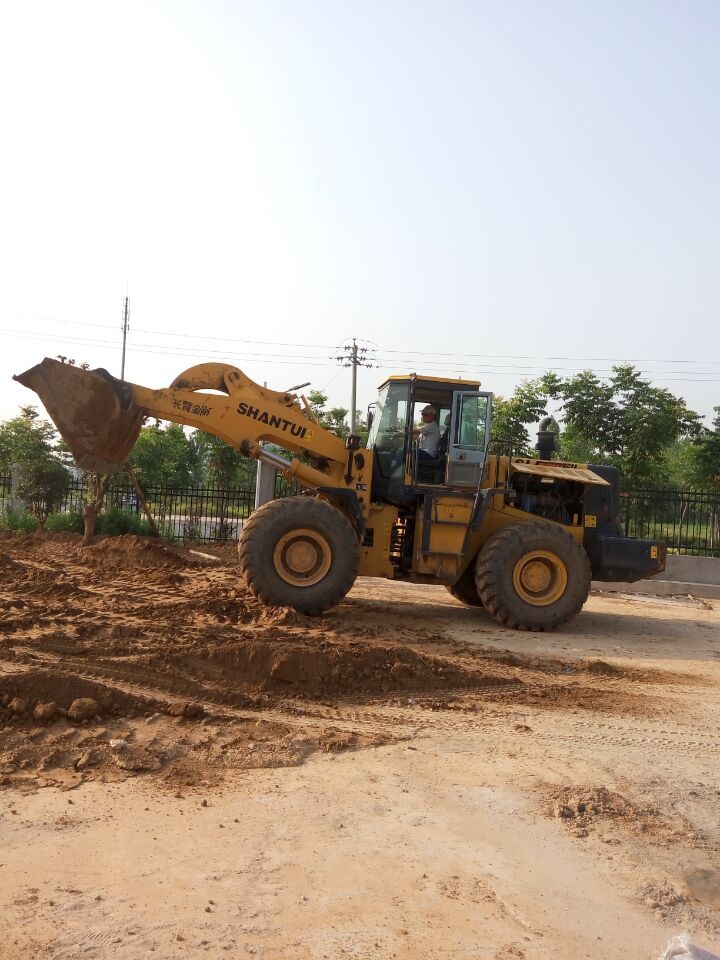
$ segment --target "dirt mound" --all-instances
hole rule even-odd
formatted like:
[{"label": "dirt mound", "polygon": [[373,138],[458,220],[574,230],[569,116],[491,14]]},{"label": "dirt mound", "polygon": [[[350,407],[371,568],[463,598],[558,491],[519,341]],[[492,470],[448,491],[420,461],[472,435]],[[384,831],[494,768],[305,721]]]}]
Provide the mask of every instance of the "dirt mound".
[{"label": "dirt mound", "polygon": [[242,624],[247,623],[255,623],[268,626],[279,625],[302,627],[316,624],[317,621],[287,607],[267,607],[254,597],[243,583],[231,586],[221,583],[209,583],[186,600],[183,605],[194,615],[205,614],[217,621]]},{"label": "dirt mound", "polygon": [[8,719],[6,703],[16,697],[23,699],[27,704],[27,718],[36,704],[53,701],[62,709],[67,709],[74,700],[81,698],[91,698],[99,702],[103,715],[125,715],[163,707],[163,701],[151,696],[134,694],[103,682],[56,669],[32,667],[26,668],[18,665],[14,671],[0,673],[0,708],[0,717]]},{"label": "dirt mound", "polygon": [[112,684],[71,673],[19,666],[12,670],[6,668],[0,677],[0,787],[29,781],[71,787],[86,779],[122,779],[128,776],[155,774],[172,786],[206,783],[208,771],[294,766],[304,762],[313,752],[347,750],[392,741],[393,736],[327,728],[317,732],[305,724],[301,732],[285,723],[228,715],[214,716],[198,701],[141,694],[118,683]]},{"label": "dirt mound", "polygon": [[164,570],[182,568],[188,566],[188,560],[169,546],[157,539],[128,534],[116,537],[109,537],[95,542],[84,548],[85,557],[89,563],[113,564],[121,563],[125,566],[138,566]]},{"label": "dirt mound", "polygon": [[643,669],[622,664],[615,664],[600,660],[587,660],[581,662],[579,668],[585,673],[602,679],[661,684],[682,683],[692,682],[698,684],[697,678],[692,678],[687,675],[669,670]]},{"label": "dirt mound", "polygon": [[4,552],[0,552],[0,572],[5,576],[22,574],[25,568],[8,554]]},{"label": "dirt mound", "polygon": [[166,667],[172,665],[177,671],[213,679],[214,685],[223,690],[255,690],[317,696],[346,696],[356,694],[382,694],[400,690],[418,691],[477,686],[489,680],[485,675],[448,662],[443,658],[420,654],[406,647],[386,647],[357,642],[343,644],[283,638],[262,640],[244,639],[239,642],[200,644],[193,647],[191,653],[165,658]]},{"label": "dirt mound", "polygon": [[[592,672],[593,683],[584,682],[580,662],[488,651],[476,646],[466,655],[448,643],[443,631],[399,607],[378,612],[352,599],[320,617],[308,617],[288,608],[265,608],[245,587],[233,562],[215,561],[152,538],[129,536],[101,538],[84,548],[81,537],[34,534],[0,539],[0,555],[13,567],[0,585],[0,696],[27,700],[27,711],[19,715],[0,712],[0,728],[36,752],[66,720],[38,724],[32,713],[37,704],[52,702],[63,712],[76,697],[97,700],[103,725],[112,730],[120,721],[143,725],[145,713],[164,715],[173,702],[201,704],[205,711],[258,713],[270,709],[291,717],[313,715],[385,701],[393,710],[413,704],[438,712],[473,713],[522,705],[545,711],[594,711],[613,714],[648,714],[648,700],[620,688],[614,677]],[[345,729],[326,742],[318,732],[316,749],[361,746],[367,741]],[[176,730],[168,748],[178,762],[188,751]],[[268,762],[280,762],[286,747],[261,752],[256,745],[252,750]],[[202,720],[182,712],[169,722],[202,725]],[[203,752],[203,764],[220,767],[222,758]],[[159,774],[168,769],[169,758],[157,754]]]},{"label": "dirt mound", "polygon": [[606,839],[613,836],[613,828],[620,827],[623,831],[646,836],[657,844],[667,845],[681,837],[686,840],[701,840],[694,833],[689,823],[675,812],[662,813],[654,804],[633,801],[618,793],[603,786],[569,786],[550,792],[548,813],[566,824],[576,836],[584,837],[594,831]]}]

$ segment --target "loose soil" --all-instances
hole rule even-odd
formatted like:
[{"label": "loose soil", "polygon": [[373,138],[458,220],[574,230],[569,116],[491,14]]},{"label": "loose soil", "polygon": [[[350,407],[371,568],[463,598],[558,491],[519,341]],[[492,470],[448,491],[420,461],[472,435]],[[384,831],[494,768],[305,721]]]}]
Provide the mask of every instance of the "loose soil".
[{"label": "loose soil", "polygon": [[[655,957],[669,937],[686,929],[707,948],[720,942],[720,696],[720,613],[707,604],[593,597],[578,620],[554,635],[518,634],[499,627],[481,610],[464,607],[439,588],[360,580],[343,604],[317,619],[257,603],[238,578],[234,550],[203,547],[201,552],[132,536],[99,539],[87,548],[73,535],[0,535],[0,954],[5,958],[194,956],[591,958],[612,956]],[[78,699],[92,705],[75,721]]]}]

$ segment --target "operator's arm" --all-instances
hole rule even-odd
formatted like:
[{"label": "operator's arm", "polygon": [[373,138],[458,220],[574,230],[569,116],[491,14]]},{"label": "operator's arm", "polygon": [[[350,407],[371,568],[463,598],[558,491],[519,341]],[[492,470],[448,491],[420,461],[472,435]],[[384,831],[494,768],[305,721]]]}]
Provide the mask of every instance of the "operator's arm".
[{"label": "operator's arm", "polygon": [[433,431],[433,426],[436,421],[433,421],[413,429],[412,434],[414,439],[416,439],[422,436],[426,436]]}]

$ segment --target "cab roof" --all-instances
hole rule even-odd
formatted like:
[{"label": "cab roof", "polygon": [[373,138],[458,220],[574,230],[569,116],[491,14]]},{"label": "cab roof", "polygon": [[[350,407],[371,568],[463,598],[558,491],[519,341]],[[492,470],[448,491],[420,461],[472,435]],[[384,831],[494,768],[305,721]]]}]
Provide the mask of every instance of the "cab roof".
[{"label": "cab roof", "polygon": [[425,384],[431,383],[446,384],[456,386],[461,389],[466,388],[472,389],[481,387],[481,382],[473,379],[466,379],[446,378],[429,375],[414,374],[394,375],[387,378],[379,385],[378,389],[380,389],[390,382],[399,382],[415,380],[423,382]]}]

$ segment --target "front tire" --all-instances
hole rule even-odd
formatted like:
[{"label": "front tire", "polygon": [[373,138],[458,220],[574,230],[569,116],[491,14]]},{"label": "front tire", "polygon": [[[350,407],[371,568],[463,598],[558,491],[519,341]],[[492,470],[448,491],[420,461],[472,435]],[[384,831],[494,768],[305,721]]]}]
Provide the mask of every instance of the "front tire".
[{"label": "front tire", "polygon": [[328,502],[308,497],[293,497],[268,502],[253,513],[244,526],[239,545],[240,570],[253,594],[268,605],[289,606],[302,613],[318,614],[341,601],[355,582],[359,555],[358,539],[352,526],[345,516]]},{"label": "front tire", "polygon": [[472,562],[463,573],[458,581],[452,585],[445,585],[448,592],[456,599],[466,605],[476,607],[482,607],[482,602],[478,594],[475,581],[474,566]]},{"label": "front tire", "polygon": [[479,554],[475,570],[477,590],[483,604],[494,618],[503,625],[520,630],[547,631],[557,629],[579,613],[588,597],[591,580],[590,564],[584,548],[559,526],[538,520],[503,527],[489,539]]}]

